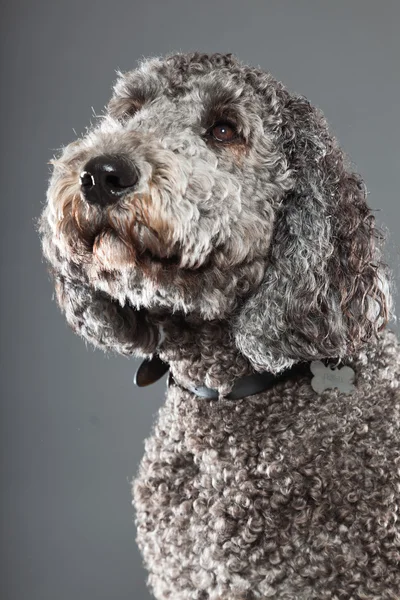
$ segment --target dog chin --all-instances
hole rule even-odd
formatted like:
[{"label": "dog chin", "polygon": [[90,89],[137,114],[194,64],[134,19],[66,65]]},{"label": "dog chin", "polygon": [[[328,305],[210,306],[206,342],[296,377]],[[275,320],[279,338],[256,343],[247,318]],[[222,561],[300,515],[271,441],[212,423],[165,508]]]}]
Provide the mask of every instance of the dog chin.
[{"label": "dog chin", "polygon": [[178,270],[181,265],[181,257],[175,254],[170,256],[161,257],[154,254],[148,249],[140,251],[137,249],[128,245],[122,240],[109,233],[105,233],[96,237],[92,250],[93,266],[97,266],[108,270],[135,269],[143,270],[145,273],[150,271],[155,273],[160,270],[169,270],[170,272]]},{"label": "dog chin", "polygon": [[135,254],[132,249],[114,234],[111,232],[104,232],[95,237],[92,253],[93,262],[93,266],[97,266],[111,271],[135,265]]},{"label": "dog chin", "polygon": [[110,270],[116,270],[124,268],[133,268],[149,272],[155,273],[161,270],[171,273],[179,271],[196,272],[202,271],[209,264],[211,256],[204,256],[200,258],[190,253],[181,253],[177,246],[168,249],[162,245],[158,244],[144,245],[142,239],[134,244],[123,239],[113,230],[108,229],[96,234],[91,251],[93,265]]}]

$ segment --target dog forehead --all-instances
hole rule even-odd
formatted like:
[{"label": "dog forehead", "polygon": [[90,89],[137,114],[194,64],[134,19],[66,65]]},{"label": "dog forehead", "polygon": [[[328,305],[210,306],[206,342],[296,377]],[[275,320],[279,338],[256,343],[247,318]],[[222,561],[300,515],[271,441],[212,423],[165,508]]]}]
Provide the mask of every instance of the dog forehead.
[{"label": "dog forehead", "polygon": [[256,94],[253,88],[238,70],[231,70],[226,67],[219,67],[199,72],[186,70],[182,72],[175,67],[162,68],[165,64],[161,61],[147,60],[139,68],[124,73],[118,72],[118,78],[113,87],[113,94],[109,105],[109,109],[118,102],[125,101],[125,107],[130,102],[138,107],[164,98],[172,101],[176,104],[208,104],[211,108],[211,104],[225,105],[251,103],[253,109],[257,108]]}]

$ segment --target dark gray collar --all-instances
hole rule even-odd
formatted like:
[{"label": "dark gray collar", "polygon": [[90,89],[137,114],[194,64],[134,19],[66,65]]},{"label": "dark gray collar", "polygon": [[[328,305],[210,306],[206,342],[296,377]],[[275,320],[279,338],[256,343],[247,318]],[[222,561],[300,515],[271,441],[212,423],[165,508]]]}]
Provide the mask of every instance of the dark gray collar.
[{"label": "dark gray collar", "polygon": [[[280,382],[290,379],[294,379],[301,376],[306,376],[311,374],[310,367],[310,362],[298,363],[292,367],[276,375],[267,371],[242,377],[236,380],[231,391],[223,398],[229,400],[238,400],[265,391]],[[191,386],[187,388],[177,383],[170,372],[167,386],[176,385],[193,393],[199,397],[207,399],[219,399],[220,397],[218,390],[204,386]]]},{"label": "dark gray collar", "polygon": [[[290,379],[294,379],[298,377],[311,375],[310,362],[302,362],[296,364],[290,368],[276,375],[267,371],[246,376],[237,379],[231,391],[223,398],[230,400],[238,400],[264,391],[280,382]],[[135,375],[134,383],[140,387],[147,386],[161,378],[169,369],[169,364],[161,360],[158,355],[154,355],[152,358],[143,360]],[[168,387],[174,385],[191,392],[199,397],[207,399],[220,399],[219,390],[200,385],[195,386],[185,387],[175,381],[170,371],[168,381]]]}]

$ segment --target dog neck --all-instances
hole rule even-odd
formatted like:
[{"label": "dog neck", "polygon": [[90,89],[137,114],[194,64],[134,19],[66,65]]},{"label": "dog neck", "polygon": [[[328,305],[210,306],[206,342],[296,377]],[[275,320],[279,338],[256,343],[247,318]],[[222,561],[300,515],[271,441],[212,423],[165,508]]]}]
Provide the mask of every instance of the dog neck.
[{"label": "dog neck", "polygon": [[240,353],[236,346],[227,320],[220,320],[206,321],[197,317],[179,314],[165,316],[159,315],[153,318],[163,333],[156,352],[160,359],[169,365],[170,372],[176,383],[188,389],[194,386],[206,386],[217,390],[221,394],[229,393],[237,379],[256,373],[247,358]]},{"label": "dog neck", "polygon": [[168,386],[177,385],[203,398],[216,399],[223,397],[235,400],[261,392],[287,379],[296,379],[304,376],[308,379],[313,378],[312,387],[317,391],[337,387],[348,394],[354,392],[355,372],[347,366],[342,374],[335,371],[342,360],[331,362],[332,358],[328,359],[328,364],[318,361],[301,361],[280,373],[275,374],[267,371],[260,373],[253,368],[248,360],[237,349],[227,321],[219,320],[205,322],[197,318],[175,314],[167,317],[158,315],[152,319],[162,333],[156,351],[143,361],[136,374],[135,383],[140,387],[148,385],[158,380],[169,370]]}]

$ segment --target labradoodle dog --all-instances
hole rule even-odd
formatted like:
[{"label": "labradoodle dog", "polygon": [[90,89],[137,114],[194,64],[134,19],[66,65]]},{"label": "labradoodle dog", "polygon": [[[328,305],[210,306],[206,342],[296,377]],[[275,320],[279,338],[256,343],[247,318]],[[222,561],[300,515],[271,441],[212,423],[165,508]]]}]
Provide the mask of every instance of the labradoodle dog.
[{"label": "labradoodle dog", "polygon": [[44,254],[49,262],[59,304],[72,328],[97,347],[144,358],[136,377],[138,385],[147,385],[170,369],[165,405],[161,407],[132,486],[136,514],[137,542],[149,573],[148,584],[155,598],[177,600],[243,600],[273,598],[284,600],[400,599],[400,346],[393,330],[387,327],[393,316],[393,277],[381,258],[383,234],[375,228],[363,180],[352,169],[320,110],[260,69],[248,67],[231,55],[193,53],[145,59],[136,70],[118,75],[111,100],[98,122],[81,138],[65,147],[54,161],[47,202],[38,224]]}]

